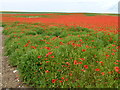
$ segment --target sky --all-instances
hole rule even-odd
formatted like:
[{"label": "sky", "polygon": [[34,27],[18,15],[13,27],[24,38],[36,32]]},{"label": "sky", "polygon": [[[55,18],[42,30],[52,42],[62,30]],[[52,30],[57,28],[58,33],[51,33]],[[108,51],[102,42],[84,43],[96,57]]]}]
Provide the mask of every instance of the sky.
[{"label": "sky", "polygon": [[0,0],[0,11],[17,11],[34,12],[85,12],[102,13],[118,13],[118,4],[119,0]]}]

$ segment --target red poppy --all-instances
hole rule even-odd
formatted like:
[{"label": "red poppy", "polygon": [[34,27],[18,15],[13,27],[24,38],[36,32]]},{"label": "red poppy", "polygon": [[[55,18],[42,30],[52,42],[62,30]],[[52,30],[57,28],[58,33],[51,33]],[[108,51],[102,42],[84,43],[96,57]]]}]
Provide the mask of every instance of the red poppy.
[{"label": "red poppy", "polygon": [[85,72],[85,70],[83,68],[81,71]]},{"label": "red poppy", "polygon": [[74,64],[77,64],[77,60],[74,60]]},{"label": "red poppy", "polygon": [[57,80],[58,79],[52,79],[52,83],[55,83]]},{"label": "red poppy", "polygon": [[26,45],[23,46],[26,47],[28,46],[28,42]]},{"label": "red poppy", "polygon": [[54,47],[57,48],[59,48],[59,46]]},{"label": "red poppy", "polygon": [[48,52],[46,55],[47,58],[49,54],[50,55],[54,52]]},{"label": "red poppy", "polygon": [[53,37],[52,40],[54,40],[58,37]]},{"label": "red poppy", "polygon": [[63,45],[65,43],[61,42],[60,41],[60,45]]},{"label": "red poppy", "polygon": [[118,65],[118,63],[114,62],[114,64]]},{"label": "red poppy", "polygon": [[36,49],[36,47],[35,46],[31,46],[31,48]]},{"label": "red poppy", "polygon": [[113,44],[112,44],[112,46],[117,46]]},{"label": "red poppy", "polygon": [[109,55],[106,55],[106,57],[109,57]]},{"label": "red poppy", "polygon": [[59,81],[61,83],[64,81]]},{"label": "red poppy", "polygon": [[82,64],[82,62],[78,62],[78,64]]},{"label": "red poppy", "polygon": [[41,58],[41,56],[38,56],[38,58]]},{"label": "red poppy", "polygon": [[54,58],[54,56],[51,56],[51,58]]},{"label": "red poppy", "polygon": [[87,49],[82,49],[83,52],[87,51],[85,50]]},{"label": "red poppy", "polygon": [[103,63],[101,60],[99,63]]},{"label": "red poppy", "polygon": [[88,69],[88,65],[84,65],[84,68]]},{"label": "red poppy", "polygon": [[49,63],[51,61],[46,61],[46,63]]},{"label": "red poppy", "polygon": [[110,53],[113,55],[115,55],[115,53]]},{"label": "red poppy", "polygon": [[117,73],[120,69],[119,67],[114,67],[114,68]]},{"label": "red poppy", "polygon": [[42,69],[42,67],[38,68],[41,69]]},{"label": "red poppy", "polygon": [[68,62],[65,63],[68,65],[70,65],[70,63]]},{"label": "red poppy", "polygon": [[68,81],[68,79],[65,79],[65,81]]},{"label": "red poppy", "polygon": [[72,73],[68,74],[71,76],[72,76]]},{"label": "red poppy", "polygon": [[79,59],[84,61],[86,59],[84,58],[79,58]]},{"label": "red poppy", "polygon": [[50,42],[46,42],[46,44],[50,44]]},{"label": "red poppy", "polygon": [[105,75],[105,73],[103,72],[100,73],[103,75]]},{"label": "red poppy", "polygon": [[74,65],[77,65],[78,64],[76,59],[75,61],[74,59]]},{"label": "red poppy", "polygon": [[50,50],[50,47],[43,47],[46,49]]},{"label": "red poppy", "polygon": [[100,69],[98,68],[96,69],[94,70],[96,71],[100,71]]},{"label": "red poppy", "polygon": [[86,44],[86,48],[89,48],[88,44],[87,46]]},{"label": "red poppy", "polygon": [[65,79],[63,76],[61,79]]},{"label": "red poppy", "polygon": [[116,62],[120,62],[120,60],[116,60]]},{"label": "red poppy", "polygon": [[81,42],[82,42],[82,39],[78,40]]},{"label": "red poppy", "polygon": [[44,72],[49,73],[49,71],[47,70]]},{"label": "red poppy", "polygon": [[77,36],[80,37],[80,35]]},{"label": "red poppy", "polygon": [[96,55],[93,56],[96,57]]},{"label": "red poppy", "polygon": [[100,61],[95,61],[98,63]]}]

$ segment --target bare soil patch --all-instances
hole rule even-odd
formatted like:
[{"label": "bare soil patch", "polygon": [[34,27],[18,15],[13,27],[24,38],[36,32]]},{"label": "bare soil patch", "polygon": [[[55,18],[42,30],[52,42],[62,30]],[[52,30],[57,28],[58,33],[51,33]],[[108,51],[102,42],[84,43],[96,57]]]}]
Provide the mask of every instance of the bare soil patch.
[{"label": "bare soil patch", "polygon": [[1,63],[0,68],[0,79],[1,77],[0,82],[0,87],[3,88],[24,88],[28,87],[24,85],[23,84],[19,79],[19,73],[17,69],[17,67],[13,67],[9,64],[8,57],[6,56],[4,56],[4,49],[5,51],[4,44],[5,37],[6,36],[2,35],[2,31],[3,29],[4,28],[0,27],[0,41],[1,39],[0,44],[0,56],[1,54],[0,63]]}]

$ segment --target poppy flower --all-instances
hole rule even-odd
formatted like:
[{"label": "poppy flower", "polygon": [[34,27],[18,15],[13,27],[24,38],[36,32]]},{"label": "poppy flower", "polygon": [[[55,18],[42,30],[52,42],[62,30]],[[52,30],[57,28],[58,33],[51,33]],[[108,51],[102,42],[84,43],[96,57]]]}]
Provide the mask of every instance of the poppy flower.
[{"label": "poppy flower", "polygon": [[65,81],[68,81],[68,79],[65,79]]},{"label": "poppy flower", "polygon": [[41,56],[38,56],[38,58],[41,58]]},{"label": "poppy flower", "polygon": [[81,71],[85,72],[85,70],[83,68]]},{"label": "poppy flower", "polygon": [[82,42],[82,39],[78,40],[81,42]]},{"label": "poppy flower", "polygon": [[114,62],[114,64],[118,65],[118,63]]},{"label": "poppy flower", "polygon": [[42,69],[42,67],[38,68],[41,69]]},{"label": "poppy flower", "polygon": [[112,44],[112,46],[117,46],[113,44]]},{"label": "poppy flower", "polygon": [[49,54],[50,55],[54,52],[48,52],[46,55],[47,58]]},{"label": "poppy flower", "polygon": [[36,49],[36,47],[35,46],[31,46],[31,48]]},{"label": "poppy flower", "polygon": [[106,57],[109,57],[111,55],[106,55]]},{"label": "poppy flower", "polygon": [[99,63],[103,63],[101,60]]},{"label": "poppy flower", "polygon": [[79,58],[79,59],[84,61],[86,59],[84,58]]},{"label": "poppy flower", "polygon": [[68,62],[65,63],[68,65],[70,65],[70,63]]},{"label": "poppy flower", "polygon": [[98,68],[96,69],[94,70],[96,71],[100,71],[100,69]]},{"label": "poppy flower", "polygon": [[54,58],[54,56],[51,56],[51,58]]},{"label": "poppy flower", "polygon": [[117,73],[120,69],[119,67],[114,67],[114,68]]},{"label": "poppy flower", "polygon": [[78,64],[82,64],[82,62],[78,62]]},{"label": "poppy flower", "polygon": [[46,42],[46,44],[50,44],[50,42]]},{"label": "poppy flower", "polygon": [[89,48],[88,44],[87,46],[86,44],[86,48]]},{"label": "poppy flower", "polygon": [[63,76],[61,79],[65,79]]},{"label": "poppy flower", "polygon": [[49,73],[49,71],[47,70],[44,72]]},{"label": "poppy flower", "polygon": [[88,69],[88,65],[84,65],[84,68]]},{"label": "poppy flower", "polygon": [[72,73],[68,74],[71,76],[72,76]]},{"label": "poppy flower", "polygon": [[61,83],[64,81],[59,81]]},{"label": "poppy flower", "polygon": [[116,62],[120,62],[120,60],[116,60]]},{"label": "poppy flower", "polygon": [[74,59],[74,65],[77,65],[78,64],[76,59],[75,61]]},{"label": "poppy flower", "polygon": [[26,47],[28,46],[28,42],[26,45],[23,46]]},{"label": "poppy flower", "polygon": [[46,63],[49,63],[51,61],[46,61]]},{"label": "poppy flower", "polygon": [[57,80],[58,79],[52,79],[52,83],[55,83]]},{"label": "poppy flower", "polygon": [[50,47],[44,47],[45,49],[50,50]]},{"label": "poppy flower", "polygon": [[113,55],[115,55],[115,53],[110,53]]},{"label": "poppy flower", "polygon": [[83,52],[87,51],[85,50],[87,49],[82,49]]},{"label": "poppy flower", "polygon": [[61,42],[60,41],[60,45],[63,45],[65,43]]},{"label": "poppy flower", "polygon": [[103,72],[100,73],[103,75],[105,75],[105,73]]}]

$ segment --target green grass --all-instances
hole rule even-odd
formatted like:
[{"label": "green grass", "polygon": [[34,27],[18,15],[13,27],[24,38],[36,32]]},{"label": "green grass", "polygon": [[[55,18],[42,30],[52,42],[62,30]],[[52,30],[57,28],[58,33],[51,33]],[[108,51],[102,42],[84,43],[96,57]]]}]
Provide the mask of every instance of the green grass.
[{"label": "green grass", "polygon": [[[3,34],[6,35],[5,44],[5,55],[9,56],[9,60],[10,64],[17,67],[20,73],[20,77],[24,83],[25,83],[32,87],[41,88],[118,88],[118,83],[120,80],[115,78],[119,78],[118,73],[119,72],[116,72],[114,68],[119,66],[113,63],[119,63],[117,45],[118,47],[118,34],[115,34],[103,32],[97,32],[93,30],[85,28],[79,27],[70,26],[68,27],[65,26],[61,27],[57,26],[53,26],[51,27],[44,24],[37,23],[33,24],[26,24],[28,23],[19,24],[19,22],[16,22],[12,23],[4,23],[4,29]],[[112,40],[109,39],[112,38]]]},{"label": "green grass", "polygon": [[20,17],[31,18],[44,17],[48,18],[52,16],[45,15],[41,15],[33,16],[20,16],[18,15],[13,17]]},{"label": "green grass", "polygon": [[3,12],[0,12],[2,14],[42,14],[55,13],[60,13],[58,12],[13,12],[15,11],[11,12],[7,12],[1,11]]},{"label": "green grass", "polygon": [[59,13],[56,15],[72,15],[69,13]]},{"label": "green grass", "polygon": [[2,22],[0,22],[0,27],[2,27]]},{"label": "green grass", "polygon": [[120,16],[120,14],[116,14],[108,13],[83,13],[84,15],[89,16],[94,16],[101,15],[114,16]]},{"label": "green grass", "polygon": [[99,15],[101,14],[93,13],[84,13],[84,15],[89,16],[94,16]]},{"label": "green grass", "polygon": [[[5,12],[6,11],[1,11],[0,14],[50,14],[54,13],[60,15],[69,15],[74,14],[76,13],[72,13],[60,12],[16,12],[12,11],[14,12],[10,11],[12,12],[7,11]],[[84,15],[89,16],[103,15],[116,16],[120,16],[120,14],[116,14],[108,13],[83,13]],[[78,14],[79,12],[75,12]],[[81,14],[82,13],[80,13],[80,14]]]}]

